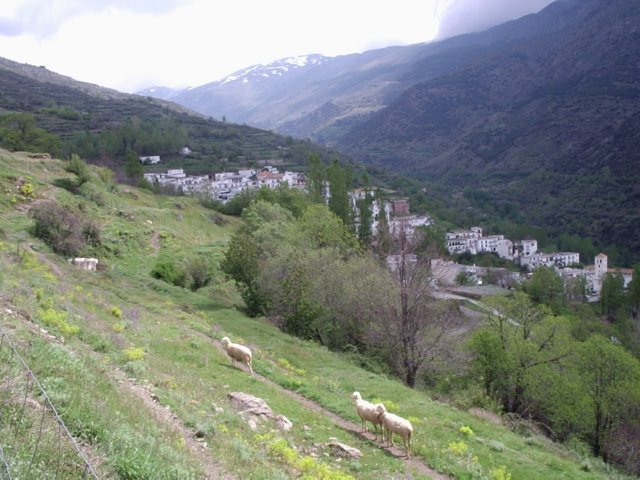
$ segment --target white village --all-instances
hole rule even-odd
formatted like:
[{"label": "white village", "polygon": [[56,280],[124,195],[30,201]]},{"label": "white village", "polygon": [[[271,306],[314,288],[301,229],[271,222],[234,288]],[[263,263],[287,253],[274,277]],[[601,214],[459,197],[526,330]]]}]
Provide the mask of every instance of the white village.
[{"label": "white village", "polygon": [[[509,288],[514,284],[525,280],[529,274],[539,267],[553,267],[567,285],[576,279],[584,280],[587,301],[598,301],[606,273],[621,274],[625,289],[631,281],[634,269],[609,267],[607,254],[601,253],[597,254],[593,265],[581,266],[579,252],[540,252],[536,239],[530,238],[511,240],[500,234],[484,235],[481,227],[475,226],[467,230],[456,230],[445,233],[445,246],[450,255],[468,254],[477,255],[489,253],[510,261],[520,267],[520,272],[502,268],[467,265],[444,259],[432,259],[433,271],[439,285],[446,287],[455,287],[462,273],[476,285],[492,283]],[[188,175],[181,169],[169,169],[163,173],[144,173],[145,179],[152,184],[164,186],[170,185],[187,195],[203,195],[225,203],[240,193],[265,187],[273,189],[283,184],[296,189],[306,190],[306,178],[304,173],[289,171],[280,172],[277,167],[264,162],[265,166],[258,169],[243,169],[233,172],[224,172],[201,175]],[[433,225],[435,221],[428,215],[411,213],[408,199],[392,199],[371,203],[372,217],[371,231],[375,239],[382,214],[385,218],[392,236],[402,233],[413,237],[417,228]],[[373,198],[374,192],[359,188],[348,192],[354,218],[354,226],[357,232],[359,226],[357,202],[369,195]],[[141,163],[151,164],[160,163],[160,156],[140,157]],[[388,258],[388,264],[393,265],[396,260]]]}]

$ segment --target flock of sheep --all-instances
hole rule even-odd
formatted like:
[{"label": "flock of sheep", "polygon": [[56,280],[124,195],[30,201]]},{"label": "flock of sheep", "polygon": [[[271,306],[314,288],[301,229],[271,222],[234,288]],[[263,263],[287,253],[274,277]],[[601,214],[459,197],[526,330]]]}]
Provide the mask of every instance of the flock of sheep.
[{"label": "flock of sheep", "polygon": [[371,422],[375,430],[374,437],[377,437],[378,427],[380,424],[382,433],[382,443],[384,444],[386,438],[390,445],[394,447],[393,434],[398,434],[402,439],[409,459],[411,455],[411,438],[413,434],[413,425],[407,420],[386,410],[385,406],[381,403],[374,404],[362,399],[361,394],[356,391],[351,397],[355,404],[357,414],[362,421],[363,432],[367,432],[367,422]]},{"label": "flock of sheep", "polygon": [[[383,446],[386,439],[392,447],[395,445],[393,441],[393,434],[398,434],[402,439],[409,459],[411,455],[411,439],[413,432],[413,427],[409,421],[395,414],[388,412],[382,403],[373,404],[361,398],[361,394],[356,391],[351,395],[351,399],[354,401],[357,414],[362,421],[362,431],[367,433],[367,422],[373,423],[374,431],[374,438],[377,438],[378,426],[381,425],[382,441]],[[243,345],[231,342],[228,337],[224,337],[221,341],[223,348],[225,349],[233,364],[238,361],[246,365],[253,375],[252,364],[252,353],[250,349]]]}]

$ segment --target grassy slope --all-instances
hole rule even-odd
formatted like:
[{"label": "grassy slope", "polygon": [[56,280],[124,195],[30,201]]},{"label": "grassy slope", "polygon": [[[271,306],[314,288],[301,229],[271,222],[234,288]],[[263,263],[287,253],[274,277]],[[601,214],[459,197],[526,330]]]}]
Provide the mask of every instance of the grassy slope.
[{"label": "grassy slope", "polygon": [[[234,306],[241,303],[233,287],[219,275],[214,285],[195,293],[163,283],[148,275],[158,255],[181,255],[185,252],[203,252],[218,260],[238,220],[227,217],[221,225],[192,199],[181,197],[160,197],[123,185],[111,191],[96,178],[92,183],[92,195],[78,196],[53,186],[54,180],[69,176],[58,160],[38,160],[0,150],[0,278],[1,325],[20,346],[21,351],[58,408],[72,433],[88,447],[102,476],[129,478],[202,478],[204,465],[175,427],[175,422],[198,432],[207,446],[206,454],[222,463],[222,470],[247,478],[288,478],[306,474],[311,478],[340,478],[340,473],[363,479],[389,478],[411,473],[412,467],[347,429],[341,428],[327,415],[294,401],[282,388],[294,390],[349,421],[357,420],[349,395],[358,389],[366,399],[382,399],[390,409],[412,420],[415,429],[414,453],[434,468],[457,478],[499,478],[498,468],[515,478],[611,478],[614,474],[595,460],[577,455],[536,436],[521,437],[506,428],[429,399],[423,393],[406,388],[397,381],[359,369],[346,358],[309,343],[284,335],[264,322],[247,318]],[[28,206],[45,198],[56,198],[63,203],[79,206],[101,226],[103,247],[97,254],[108,270],[92,273],[77,270],[29,234]],[[255,433],[233,410],[225,396],[232,391],[242,391],[265,399],[276,414],[283,414],[295,424],[291,433],[281,433],[266,422]],[[230,366],[216,342],[225,335],[253,346],[255,371],[273,381],[268,383]],[[325,443],[332,437],[363,451],[362,459],[339,461],[323,454],[316,460],[301,460],[314,443]],[[122,370],[153,394],[176,415],[174,424],[162,421],[144,406],[118,374]],[[62,334],[58,328],[43,324],[52,309],[81,330],[76,335]],[[32,178],[36,198],[22,198],[16,191],[21,178]],[[143,348],[145,357],[136,361],[126,357],[129,348]],[[467,425],[476,433],[468,438],[458,430]],[[57,339],[43,336],[41,328],[49,330]],[[287,449],[281,438],[298,451]]]}]

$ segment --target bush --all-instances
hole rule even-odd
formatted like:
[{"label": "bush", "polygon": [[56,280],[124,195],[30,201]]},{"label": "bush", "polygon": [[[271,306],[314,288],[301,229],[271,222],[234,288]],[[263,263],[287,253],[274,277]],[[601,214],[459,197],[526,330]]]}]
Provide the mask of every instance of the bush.
[{"label": "bush", "polygon": [[195,291],[207,285],[211,282],[211,273],[210,266],[206,258],[199,256],[195,256],[186,259],[179,263],[175,260],[171,258],[160,258],[152,270],[151,275],[168,283]]},{"label": "bush", "polygon": [[96,247],[100,242],[100,232],[98,227],[86,218],[79,212],[74,212],[54,201],[50,201],[36,206],[31,210],[31,214],[35,221],[33,234],[41,239],[57,253],[64,255],[77,256],[85,247],[88,243]]},{"label": "bush", "polygon": [[178,286],[185,286],[185,280],[184,273],[175,262],[172,258],[162,258],[157,261],[150,274],[155,278],[160,279],[168,283]]},{"label": "bush", "polygon": [[193,291],[195,291],[207,285],[211,282],[211,273],[209,264],[205,258],[201,256],[197,256],[195,257],[191,257],[184,261],[183,266],[183,275],[185,279],[185,285]]},{"label": "bush", "polygon": [[91,179],[91,174],[88,166],[85,161],[80,158],[77,154],[72,154],[70,158],[69,162],[65,167],[66,170],[72,173],[76,174],[77,178],[76,186],[79,187],[85,183],[89,182]]}]

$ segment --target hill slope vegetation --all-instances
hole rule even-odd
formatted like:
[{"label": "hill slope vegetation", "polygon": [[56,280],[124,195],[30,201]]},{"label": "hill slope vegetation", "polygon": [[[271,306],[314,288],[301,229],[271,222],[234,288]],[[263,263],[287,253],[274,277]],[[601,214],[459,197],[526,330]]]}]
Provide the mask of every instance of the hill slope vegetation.
[{"label": "hill slope vegetation", "polygon": [[[315,344],[287,336],[261,319],[248,319],[239,308],[241,303],[233,285],[224,279],[217,266],[238,220],[202,208],[194,199],[156,196],[142,190],[112,183],[106,171],[92,167],[89,180],[75,194],[56,185],[63,179],[75,181],[65,162],[0,151],[0,237],[1,327],[37,377],[68,428],[102,478],[350,478],[375,479],[383,477],[442,478],[442,474],[456,478],[614,478],[620,475],[592,458],[554,444],[532,431],[523,437],[503,425],[438,402],[387,377],[355,366],[348,356],[334,354]],[[29,424],[27,411],[40,412],[42,399],[35,391],[20,389],[18,382],[0,381],[0,429],[8,429],[12,435],[0,435],[4,458],[14,477],[50,470],[57,456],[39,450],[38,423]],[[415,460],[400,459],[401,449],[382,449],[371,434],[360,434],[350,395],[356,389],[366,398],[383,400],[389,408],[412,420],[416,430],[413,442]],[[98,257],[100,267],[95,273],[78,269],[35,236],[33,213],[52,202],[74,214],[78,225],[93,225],[75,251],[80,255]],[[159,264],[182,266],[195,258],[206,262],[213,277],[206,287],[193,290],[170,284],[151,275]],[[295,425],[289,432],[277,429],[269,420],[249,422],[236,412],[227,394],[239,391],[265,399],[275,414],[283,414]],[[223,335],[252,346],[256,376],[232,365],[218,345]],[[322,451],[332,438],[361,450],[362,458],[342,460]],[[11,377],[11,357],[2,343],[0,369],[4,380],[22,376]],[[81,477],[71,464],[66,478]]]}]

